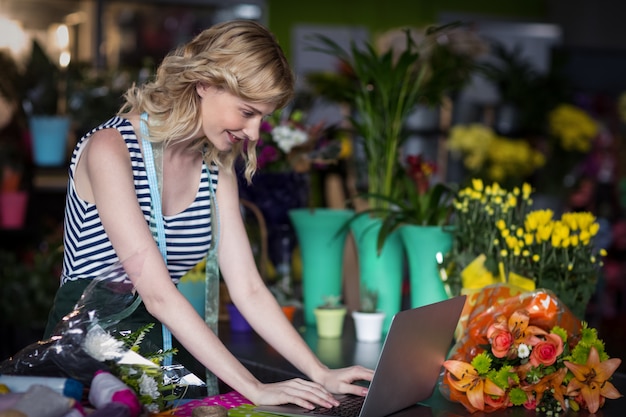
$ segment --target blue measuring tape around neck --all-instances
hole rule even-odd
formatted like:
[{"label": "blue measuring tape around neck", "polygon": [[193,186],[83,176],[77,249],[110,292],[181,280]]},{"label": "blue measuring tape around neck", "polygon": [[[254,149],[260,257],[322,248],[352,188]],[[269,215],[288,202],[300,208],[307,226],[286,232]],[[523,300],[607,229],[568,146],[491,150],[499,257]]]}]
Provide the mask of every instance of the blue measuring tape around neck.
[{"label": "blue measuring tape around neck", "polygon": [[[146,139],[149,135],[147,124],[147,113],[142,113],[140,123],[141,136],[144,154],[144,161],[146,168],[151,197],[152,215],[156,229],[158,247],[165,262],[167,265],[167,252],[165,230],[163,219],[161,197],[154,159],[154,155],[151,142]],[[172,348],[172,336],[170,331],[163,323],[162,327],[163,341],[163,349],[166,351]],[[172,360],[171,355],[167,355],[164,359],[164,365],[168,366],[172,364]]]},{"label": "blue measuring tape around neck", "polygon": [[[217,251],[220,230],[218,205],[213,185],[210,183],[211,207],[211,222],[213,233],[211,245],[206,257],[205,288],[205,321],[216,335],[219,310],[219,270],[217,258]],[[167,265],[167,254],[165,228],[163,220],[161,196],[155,163],[154,153],[151,142],[147,139],[149,135],[147,123],[148,117],[146,113],[142,113],[140,123],[140,129],[146,168],[153,209],[151,215],[155,219],[151,219],[151,229],[156,230],[157,245]],[[206,374],[207,395],[217,395],[219,391],[218,381],[216,376],[207,369]],[[163,350],[172,349],[172,334],[166,326],[162,324],[163,342]],[[172,359],[169,355],[164,358],[164,366],[172,365]]]}]

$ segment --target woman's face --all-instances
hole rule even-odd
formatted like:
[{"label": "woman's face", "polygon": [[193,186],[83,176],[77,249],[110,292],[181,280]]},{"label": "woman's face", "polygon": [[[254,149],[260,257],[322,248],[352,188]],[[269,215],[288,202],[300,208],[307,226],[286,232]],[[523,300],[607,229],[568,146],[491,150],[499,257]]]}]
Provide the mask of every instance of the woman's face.
[{"label": "woman's face", "polygon": [[201,98],[201,130],[211,143],[220,151],[229,151],[235,143],[246,140],[258,141],[261,122],[264,117],[270,114],[275,110],[275,105],[268,103],[251,103],[223,90],[210,86],[199,85],[196,90]]}]

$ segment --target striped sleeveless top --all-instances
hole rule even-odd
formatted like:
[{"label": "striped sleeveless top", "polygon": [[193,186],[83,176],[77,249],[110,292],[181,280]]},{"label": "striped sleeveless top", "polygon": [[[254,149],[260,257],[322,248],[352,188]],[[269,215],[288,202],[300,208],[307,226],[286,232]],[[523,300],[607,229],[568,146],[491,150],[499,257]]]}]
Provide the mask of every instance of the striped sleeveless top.
[{"label": "striped sleeveless top", "polygon": [[[119,271],[119,260],[104,230],[96,206],[81,199],[77,194],[74,179],[76,164],[87,140],[96,131],[108,128],[113,128],[119,131],[129,151],[132,168],[135,191],[147,225],[150,225],[151,205],[149,185],[143,157],[139,145],[137,136],[132,125],[127,119],[116,116],[91,131],[81,138],[74,149],[70,162],[66,201],[64,229],[64,256],[62,269],[61,284],[81,279],[110,278]],[[194,202],[180,213],[170,216],[163,216],[166,238],[168,269],[175,284],[183,275],[205,257],[211,244],[212,235],[211,214],[211,192],[209,185],[216,191],[218,178],[217,168],[214,164],[210,171],[203,162],[200,185]]]}]

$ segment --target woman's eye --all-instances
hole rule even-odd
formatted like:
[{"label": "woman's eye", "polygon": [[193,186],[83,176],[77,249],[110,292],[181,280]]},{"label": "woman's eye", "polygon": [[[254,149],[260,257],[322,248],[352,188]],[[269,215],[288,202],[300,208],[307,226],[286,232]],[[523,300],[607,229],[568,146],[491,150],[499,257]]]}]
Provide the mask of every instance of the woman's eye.
[{"label": "woman's eye", "polygon": [[249,118],[253,117],[254,115],[254,113],[249,111],[244,111],[242,112],[244,117]]}]

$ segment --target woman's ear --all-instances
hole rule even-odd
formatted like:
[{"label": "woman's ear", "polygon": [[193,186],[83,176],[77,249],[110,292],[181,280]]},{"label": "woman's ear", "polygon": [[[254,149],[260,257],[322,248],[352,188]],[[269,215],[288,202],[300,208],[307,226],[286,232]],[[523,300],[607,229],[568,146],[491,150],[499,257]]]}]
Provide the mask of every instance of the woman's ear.
[{"label": "woman's ear", "polygon": [[206,94],[209,88],[206,84],[202,83],[197,83],[196,86],[196,90],[199,97],[203,98]]}]

